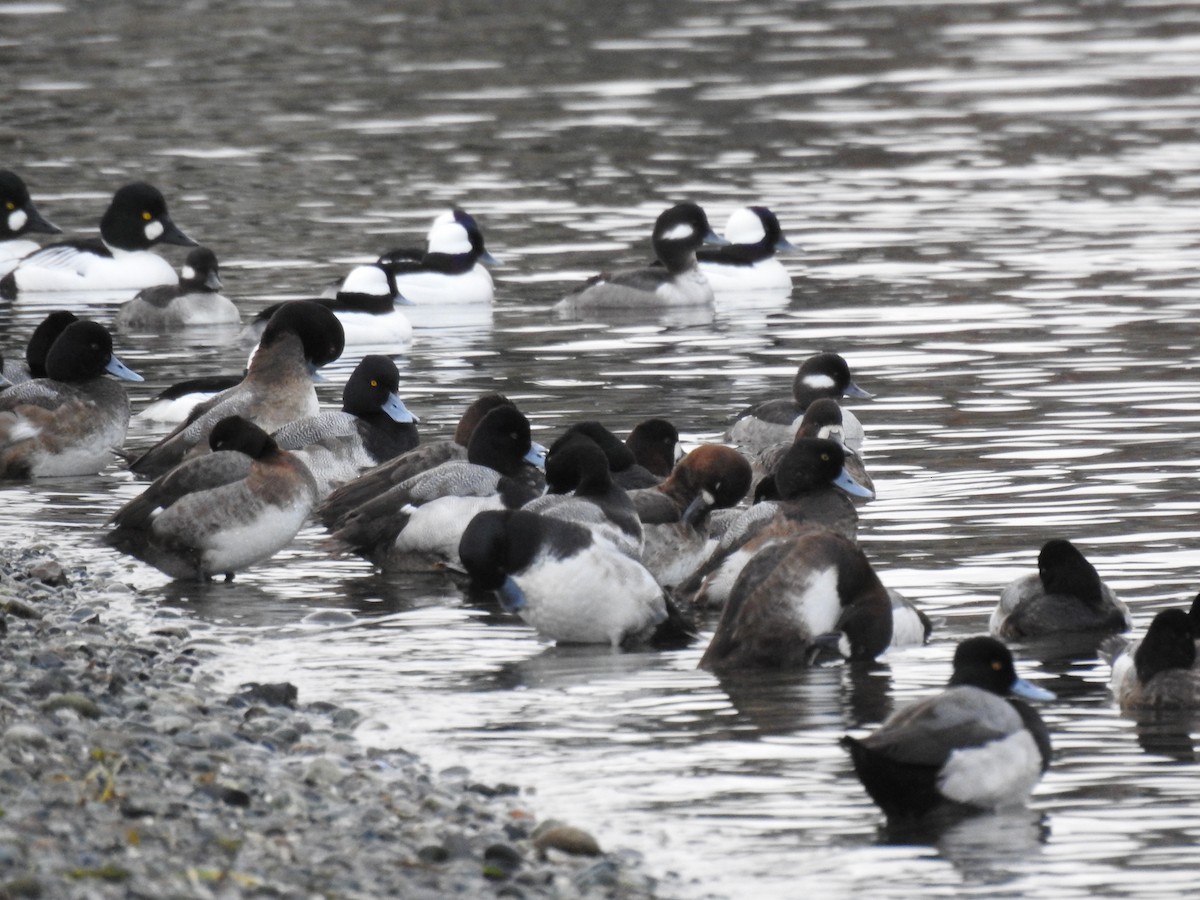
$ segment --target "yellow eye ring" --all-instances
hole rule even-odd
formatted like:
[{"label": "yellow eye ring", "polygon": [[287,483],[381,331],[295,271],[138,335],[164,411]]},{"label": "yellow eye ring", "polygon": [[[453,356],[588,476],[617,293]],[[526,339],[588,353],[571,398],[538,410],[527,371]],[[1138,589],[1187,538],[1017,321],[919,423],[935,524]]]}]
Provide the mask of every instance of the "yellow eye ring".
[{"label": "yellow eye ring", "polygon": [[142,216],[143,220],[147,222],[152,220],[153,216],[151,212],[147,211],[143,211]]},{"label": "yellow eye ring", "polygon": [[11,211],[16,209],[16,204],[9,200],[6,204],[6,208]]},{"label": "yellow eye ring", "polygon": [[371,380],[370,382],[370,386],[374,388],[378,386],[378,384],[377,380]]}]

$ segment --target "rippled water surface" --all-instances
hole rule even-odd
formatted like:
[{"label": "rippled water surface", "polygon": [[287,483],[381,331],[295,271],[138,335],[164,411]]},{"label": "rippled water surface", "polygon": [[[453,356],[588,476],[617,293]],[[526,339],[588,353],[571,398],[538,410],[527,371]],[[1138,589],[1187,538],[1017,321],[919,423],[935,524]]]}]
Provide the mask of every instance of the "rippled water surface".
[{"label": "rippled water surface", "polygon": [[[44,213],[69,230],[91,230],[114,187],[137,176],[159,184],[183,228],[218,252],[227,289],[249,313],[277,299],[311,295],[351,263],[421,237],[434,214],[454,203],[475,213],[500,264],[492,311],[414,310],[415,343],[399,354],[404,396],[428,439],[445,436],[474,395],[499,388],[517,400],[546,439],[574,418],[599,416],[620,433],[651,414],[672,417],[689,443],[716,439],[747,400],[785,394],[798,361],[823,347],[840,350],[876,400],[856,405],[879,498],[863,510],[862,543],[884,578],[940,619],[935,641],[862,670],[852,667],[721,680],[695,669],[702,649],[634,654],[543,646],[518,622],[473,604],[448,580],[377,575],[362,561],[326,559],[311,527],[287,551],[228,585],[177,585],[97,544],[102,521],[141,487],[124,471],[1,489],[0,536],[36,536],[139,589],[125,617],[181,616],[220,657],[229,682],[291,679],[308,699],[330,698],[368,713],[361,737],[536,789],[535,808],[593,829],[605,845],[639,849],[672,896],[791,896],[804,892],[1057,897],[1192,892],[1200,787],[1190,720],[1133,721],[1114,710],[1093,648],[1018,647],[1019,669],[1060,694],[1041,709],[1055,736],[1056,760],[1027,809],[920,836],[887,833],[835,741],[944,683],[955,641],[982,630],[1002,583],[1034,568],[1037,547],[1052,535],[1074,539],[1134,610],[1137,627],[1195,592],[1200,551],[1195,449],[1200,427],[1197,266],[1200,261],[1200,7],[1185,3],[878,2],[630,2],[573,8],[555,3],[230,3],[0,3],[1,162],[23,173]],[[714,307],[619,320],[561,319],[550,305],[587,274],[644,260],[653,217],[680,197],[701,201],[717,226],[738,205],[768,204],[803,252],[789,258],[793,295],[719,298]],[[234,329],[118,338],[118,353],[148,377],[132,391],[136,407],[180,377],[240,369],[246,350]],[[16,352],[45,310],[67,304],[105,321],[114,298],[34,298],[0,306],[1,351]],[[333,406],[361,347],[333,366],[321,398]],[[164,430],[135,418],[128,443],[146,447]]]}]

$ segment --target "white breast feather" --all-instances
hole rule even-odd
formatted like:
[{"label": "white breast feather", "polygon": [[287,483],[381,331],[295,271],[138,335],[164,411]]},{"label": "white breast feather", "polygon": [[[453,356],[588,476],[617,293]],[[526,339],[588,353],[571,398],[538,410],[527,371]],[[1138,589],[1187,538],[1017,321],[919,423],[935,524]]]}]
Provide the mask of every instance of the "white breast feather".
[{"label": "white breast feather", "polygon": [[978,747],[959,749],[952,753],[943,768],[939,778],[939,790],[946,797],[952,800],[985,808],[996,808],[1021,804],[1028,798],[1041,776],[1041,756],[1033,736],[1023,728],[1003,738]]}]

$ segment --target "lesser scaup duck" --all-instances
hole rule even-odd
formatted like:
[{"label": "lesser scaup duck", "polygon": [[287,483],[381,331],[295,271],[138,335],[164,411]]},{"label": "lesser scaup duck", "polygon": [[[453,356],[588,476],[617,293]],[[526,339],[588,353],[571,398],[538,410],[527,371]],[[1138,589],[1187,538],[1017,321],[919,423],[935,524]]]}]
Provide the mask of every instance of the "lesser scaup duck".
[{"label": "lesser scaup duck", "polygon": [[1112,670],[1110,688],[1122,709],[1200,709],[1200,672],[1196,668],[1196,634],[1189,614],[1175,608],[1157,613],[1145,635],[1135,647],[1127,647],[1111,659]]},{"label": "lesser scaup duck", "polygon": [[0,478],[21,479],[33,477],[95,474],[111,461],[124,442],[130,414],[129,397],[120,385],[103,377],[105,372],[130,382],[143,380],[114,355],[111,337],[105,327],[84,319],[70,324],[53,343],[46,360],[47,376],[10,387],[0,393]]},{"label": "lesser scaup duck", "polygon": [[[625,440],[625,444],[633,453],[636,463],[657,479],[662,479],[670,475],[677,461],[678,430],[670,421],[660,418],[650,418],[639,423],[633,428]],[[649,484],[622,483],[628,489],[653,486]]]},{"label": "lesser scaup duck", "polygon": [[752,206],[733,211],[724,230],[724,236],[729,243],[722,247],[697,251],[699,267],[716,293],[762,290],[791,291],[792,285],[791,276],[774,254],[797,250],[783,234],[778,218],[771,210],[762,206]]},{"label": "lesser scaup duck", "polygon": [[22,258],[39,249],[40,245],[24,236],[33,234],[61,234],[61,229],[44,218],[33,203],[29,190],[21,178],[10,170],[0,168],[0,276],[7,274]]},{"label": "lesser scaup duck", "polygon": [[4,362],[3,373],[10,383],[17,384],[36,378],[46,378],[46,360],[51,346],[68,326],[79,319],[75,314],[65,310],[58,310],[47,315],[34,330],[26,346],[24,360],[11,359]]},{"label": "lesser scaup duck", "polygon": [[242,415],[270,433],[297,419],[317,415],[319,408],[312,378],[316,369],[338,359],[344,347],[341,325],[329,309],[309,301],[293,301],[283,305],[268,324],[243,380],[192,411],[188,420],[131,463],[130,469],[140,475],[156,476],[178,464],[195,448],[203,448],[209,432],[217,422],[231,415]]},{"label": "lesser scaup duck", "polygon": [[790,668],[811,665],[822,650],[833,650],[849,660],[870,660],[885,650],[891,642],[893,625],[890,597],[864,555],[852,542],[831,532],[816,529],[763,547],[748,561],[734,583],[710,645],[701,660],[700,667],[716,671],[755,668]]},{"label": "lesser scaup duck", "polygon": [[179,327],[239,324],[241,320],[238,310],[231,300],[221,294],[222,283],[219,274],[219,266],[215,252],[205,247],[197,247],[190,251],[181,270],[179,284],[160,285],[143,289],[131,300],[121,305],[114,319],[114,327],[126,330],[164,330]]},{"label": "lesser scaup duck", "polygon": [[[753,485],[755,489],[764,479],[772,477],[796,439],[809,438],[826,438],[842,444],[845,454],[844,467],[856,483],[874,492],[874,485],[860,456],[844,443],[843,411],[837,401],[829,398],[820,398],[810,403],[804,412],[794,439],[772,445],[753,457],[752,462],[754,473]],[[856,502],[865,503],[874,497],[856,497]]]},{"label": "lesser scaup duck", "polygon": [[830,530],[852,541],[856,540],[858,518],[852,495],[870,496],[870,491],[853,481],[844,467],[845,455],[841,445],[831,440],[809,438],[796,441],[774,476],[780,499],[759,502],[741,513],[727,525],[710,557],[679,586],[680,594],[698,605],[719,606],[725,602],[736,576],[751,558],[767,544],[813,528]]},{"label": "lesser scaup duck", "polygon": [[181,231],[169,216],[163,195],[154,187],[142,181],[123,186],[116,192],[100,223],[100,238],[61,242],[48,245],[26,256],[0,282],[0,296],[14,300],[19,293],[139,289],[164,284],[177,284],[178,278],[168,261],[149,251],[152,246],[162,243],[193,247],[197,243]]},{"label": "lesser scaup duck", "polygon": [[581,433],[568,433],[555,442],[546,454],[545,465],[546,494],[530,501],[524,508],[549,517],[584,525],[634,559],[640,559],[643,545],[643,529],[635,507],[627,492],[615,483],[611,475],[607,456],[595,442]]},{"label": "lesser scaup duck", "polygon": [[316,500],[316,485],[307,468],[293,455],[281,449],[263,430],[242,417],[230,416],[216,423],[207,437],[211,454],[188,459],[152,483],[142,494],[125,504],[109,521],[117,527],[104,537],[108,544],[155,567],[172,578],[206,580],[222,574],[230,581],[234,573],[272,556],[292,540],[306,520]]},{"label": "lesser scaup duck", "polygon": [[713,296],[711,287],[697,266],[696,251],[703,243],[725,243],[712,232],[703,209],[694,203],[682,203],[668,209],[658,217],[652,235],[653,248],[660,265],[595,276],[582,287],[567,295],[556,308],[561,310],[616,309],[636,310],[668,306],[688,306],[711,303]]},{"label": "lesser scaup duck", "polygon": [[943,807],[990,810],[1024,803],[1050,763],[1051,749],[1049,734],[1038,713],[1020,700],[1006,698],[1009,693],[1033,699],[1053,699],[1054,695],[1017,677],[1009,649],[992,637],[976,637],[962,641],[956,649],[949,686],[941,694],[898,710],[876,731],[862,739],[846,736],[841,742],[850,752],[856,773],[869,794],[889,818],[917,818]]},{"label": "lesser scaup duck", "polygon": [[1103,582],[1095,569],[1071,542],[1055,538],[1043,544],[1038,559],[1038,572],[1017,579],[1006,586],[989,622],[989,632],[1008,640],[1068,632],[1092,631],[1113,633],[1127,630],[1132,626],[1128,609]]},{"label": "lesser scaup duck", "polygon": [[[341,323],[347,344],[406,344],[412,341],[412,326],[407,317],[396,307],[397,303],[407,302],[397,290],[393,276],[380,264],[356,266],[346,277],[334,297],[312,300],[331,310]],[[251,325],[251,330],[258,334],[282,304],[275,304],[264,309],[257,315]]]},{"label": "lesser scaup duck", "polygon": [[[787,441],[793,437],[809,404],[822,397],[840,400],[843,396],[866,399],[873,397],[854,382],[847,361],[835,352],[822,352],[809,358],[802,363],[793,381],[792,398],[763,401],[742,411],[730,432],[730,439],[749,452],[756,453],[774,444]],[[863,439],[862,426],[849,410],[843,410],[843,439],[845,444],[856,452],[861,452]]]},{"label": "lesser scaup duck", "polygon": [[420,570],[448,565],[459,568],[458,545],[464,529],[476,513],[486,509],[517,508],[541,492],[523,472],[544,459],[545,450],[532,443],[528,419],[513,406],[500,406],[488,413],[474,430],[469,441],[467,460],[452,460],[412,477],[371,500],[342,518],[340,527],[330,537],[329,548],[354,552],[387,569]]},{"label": "lesser scaup duck", "polygon": [[464,531],[458,549],[464,567],[476,587],[499,592],[505,605],[519,614],[542,638],[560,643],[583,644],[608,644],[615,648],[647,640],[669,618],[664,593],[647,569],[585,526],[520,509],[485,511],[475,516]]},{"label": "lesser scaup duck", "polygon": [[934,625],[929,616],[911,601],[893,589],[887,588],[891,604],[893,623],[893,633],[890,647],[920,646],[927,643],[932,634]]},{"label": "lesser scaup duck", "polygon": [[493,279],[484,264],[493,265],[497,262],[485,248],[482,232],[474,218],[463,210],[455,209],[438,216],[427,234],[427,248],[423,254],[404,249],[395,249],[381,255],[378,261],[392,276],[398,289],[405,299],[414,304],[490,304],[494,297]]},{"label": "lesser scaup duck", "polygon": [[622,441],[599,421],[589,420],[572,424],[555,443],[564,441],[575,435],[581,435],[593,441],[605,454],[613,480],[621,487],[629,490],[656,485],[661,481],[661,477],[652,472],[640,463],[634,450],[627,441]]},{"label": "lesser scaup duck", "polygon": [[751,476],[750,465],[741,454],[731,448],[716,444],[697,447],[677,464],[667,479],[655,487],[633,491],[630,495],[643,525],[644,541],[642,560],[661,585],[675,586],[700,565],[711,551],[707,525],[712,510],[731,508],[743,499],[749,488]]},{"label": "lesser scaup duck", "polygon": [[419,442],[416,424],[419,420],[407,408],[399,396],[399,372],[394,362],[387,356],[369,355],[361,360],[345,385],[342,409],[295,421],[270,435],[281,448],[295,452],[313,474],[318,486],[318,497],[324,497],[337,485],[356,477],[359,472],[413,449]]}]

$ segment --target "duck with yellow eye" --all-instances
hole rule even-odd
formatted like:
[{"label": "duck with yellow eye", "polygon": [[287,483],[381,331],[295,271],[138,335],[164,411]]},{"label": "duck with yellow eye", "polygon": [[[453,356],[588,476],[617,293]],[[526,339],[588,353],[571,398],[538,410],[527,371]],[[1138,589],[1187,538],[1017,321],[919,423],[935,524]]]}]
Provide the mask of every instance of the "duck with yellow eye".
[{"label": "duck with yellow eye", "polygon": [[13,268],[21,258],[39,249],[39,245],[26,236],[34,234],[59,234],[62,230],[43,217],[37,209],[23,180],[11,170],[0,170],[0,200],[3,204],[3,213],[0,217],[0,275],[5,274]]},{"label": "duck with yellow eye", "polygon": [[32,293],[72,291],[133,291],[157,285],[178,283],[178,276],[169,262],[150,250],[159,243],[193,247],[197,243],[181,231],[170,218],[164,196],[153,186],[141,181],[123,186],[116,192],[100,223],[100,237],[66,241],[51,244],[24,257],[0,282],[0,297],[11,300]]}]

